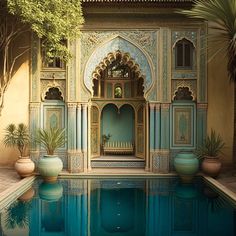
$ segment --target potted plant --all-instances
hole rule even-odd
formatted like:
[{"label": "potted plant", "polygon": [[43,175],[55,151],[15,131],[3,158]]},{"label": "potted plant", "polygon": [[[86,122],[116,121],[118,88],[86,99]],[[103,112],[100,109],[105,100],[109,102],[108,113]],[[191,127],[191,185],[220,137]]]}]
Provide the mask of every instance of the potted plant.
[{"label": "potted plant", "polygon": [[40,174],[44,179],[47,182],[51,182],[56,181],[58,175],[62,169],[63,168],[63,164],[61,160],[58,156],[54,154],[57,149],[64,146],[66,141],[65,138],[65,129],[53,128],[52,127],[48,129],[39,129],[36,136],[35,141],[45,148],[47,154],[45,155],[39,160],[38,165],[38,170]]},{"label": "potted plant", "polygon": [[34,170],[35,166],[34,162],[30,159],[28,154],[29,138],[29,134],[27,126],[25,124],[21,123],[16,126],[16,125],[12,123],[7,126],[5,130],[5,135],[3,141],[6,147],[17,147],[18,150],[20,154],[19,158],[16,162],[15,164],[15,168],[18,173],[21,177],[26,177],[32,175],[32,174]]},{"label": "potted plant", "polygon": [[198,158],[203,159],[202,162],[201,167],[203,172],[208,175],[212,177],[217,177],[220,172],[221,168],[221,162],[219,159],[219,154],[222,153],[222,150],[225,145],[223,141],[222,137],[213,130],[212,129],[210,135],[207,135],[202,145],[198,147],[196,151],[196,156],[197,154]]}]

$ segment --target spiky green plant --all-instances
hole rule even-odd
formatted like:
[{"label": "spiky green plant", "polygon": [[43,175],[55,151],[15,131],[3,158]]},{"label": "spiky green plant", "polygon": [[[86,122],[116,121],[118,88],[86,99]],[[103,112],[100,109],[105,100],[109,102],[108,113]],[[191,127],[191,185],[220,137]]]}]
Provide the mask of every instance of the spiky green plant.
[{"label": "spiky green plant", "polygon": [[36,136],[35,141],[41,145],[45,148],[48,155],[54,155],[55,150],[59,148],[64,146],[66,141],[65,138],[65,129],[53,128],[52,127],[48,129],[39,129]]},{"label": "spiky green plant", "polygon": [[218,157],[222,150],[225,145],[225,144],[223,141],[222,137],[213,130],[211,128],[211,132],[210,135],[207,135],[205,140],[204,140],[203,144],[196,149],[196,154],[199,158],[203,158],[206,156],[211,157],[218,158]]},{"label": "spiky green plant", "polygon": [[226,52],[227,58],[227,65],[228,75],[230,80],[234,82],[234,123],[233,146],[233,155],[235,165],[236,163],[236,19],[236,0],[195,0],[192,9],[188,10],[182,10],[181,13],[193,18],[203,19],[212,23],[208,25],[212,30],[211,34],[207,35],[210,41],[218,44],[219,45],[210,50],[214,50],[212,57],[216,56],[219,52]]},{"label": "spiky green plant", "polygon": [[20,228],[25,228],[29,225],[30,211],[32,207],[32,202],[30,201],[24,202],[17,200],[17,201],[11,204],[7,210],[7,215],[5,219],[5,224],[8,229],[13,229],[18,226]]},{"label": "spiky green plant", "polygon": [[5,130],[5,135],[3,141],[5,145],[5,146],[12,147],[17,147],[20,153],[20,156],[25,156],[26,154],[26,150],[29,144],[29,134],[27,126],[25,124],[21,123],[16,126],[16,125],[12,123],[7,126]]}]

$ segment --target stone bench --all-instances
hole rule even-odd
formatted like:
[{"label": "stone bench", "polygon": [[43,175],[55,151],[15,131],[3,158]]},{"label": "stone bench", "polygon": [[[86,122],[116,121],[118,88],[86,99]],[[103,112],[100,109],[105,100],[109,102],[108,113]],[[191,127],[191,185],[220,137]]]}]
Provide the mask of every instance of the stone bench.
[{"label": "stone bench", "polygon": [[115,141],[107,141],[103,146],[104,155],[109,154],[133,154],[134,152],[134,146],[132,142]]}]

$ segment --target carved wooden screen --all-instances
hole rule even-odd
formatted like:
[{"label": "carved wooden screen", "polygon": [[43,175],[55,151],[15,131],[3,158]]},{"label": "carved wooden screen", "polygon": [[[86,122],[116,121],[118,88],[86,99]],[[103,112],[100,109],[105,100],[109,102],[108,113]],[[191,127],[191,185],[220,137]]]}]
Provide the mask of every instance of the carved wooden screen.
[{"label": "carved wooden screen", "polygon": [[137,112],[137,116],[136,131],[136,156],[142,158],[146,157],[145,156],[145,123],[145,119],[144,112],[145,110],[143,106],[140,106]]},{"label": "carved wooden screen", "polygon": [[96,157],[100,156],[100,139],[99,137],[100,131],[99,112],[98,108],[94,106],[92,106],[91,111],[91,157]]}]

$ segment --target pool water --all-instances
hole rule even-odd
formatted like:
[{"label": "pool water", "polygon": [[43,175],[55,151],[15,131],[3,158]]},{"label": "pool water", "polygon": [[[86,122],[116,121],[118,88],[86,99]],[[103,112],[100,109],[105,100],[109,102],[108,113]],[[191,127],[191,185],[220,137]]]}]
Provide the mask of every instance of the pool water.
[{"label": "pool water", "polygon": [[22,236],[26,235],[35,236],[140,236],[232,236],[236,235],[236,209],[223,197],[202,182],[200,178],[196,179],[193,184],[183,185],[175,178],[151,178],[147,179],[62,179],[55,183],[44,183],[40,180],[35,182],[32,188],[27,191],[24,195],[1,212],[1,219],[0,236],[13,236],[17,235]]}]

